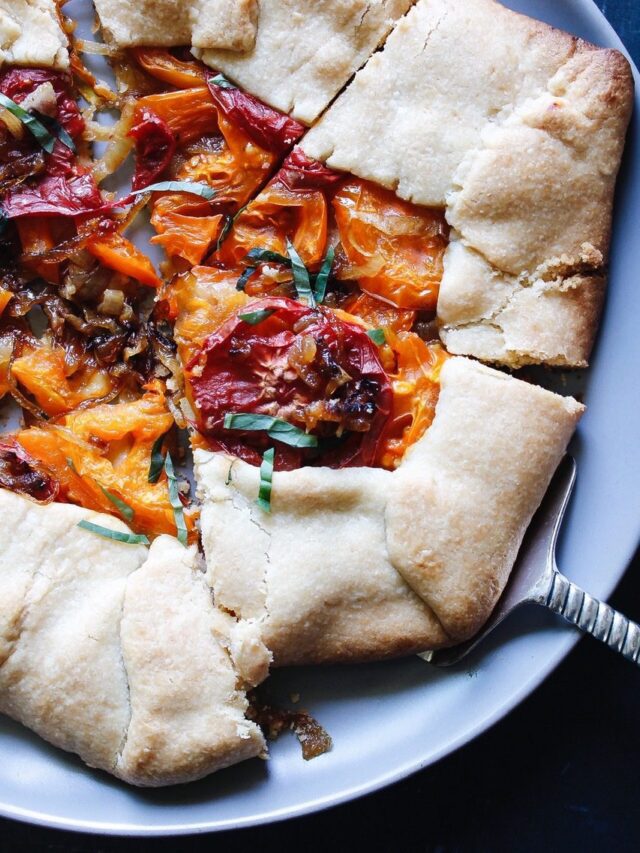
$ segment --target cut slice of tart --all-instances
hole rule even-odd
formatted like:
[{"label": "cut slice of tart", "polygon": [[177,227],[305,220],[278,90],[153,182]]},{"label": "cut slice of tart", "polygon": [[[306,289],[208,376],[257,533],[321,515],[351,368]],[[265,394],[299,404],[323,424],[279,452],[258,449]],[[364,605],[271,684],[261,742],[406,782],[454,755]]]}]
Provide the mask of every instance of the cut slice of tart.
[{"label": "cut slice of tart", "polygon": [[125,0],[94,0],[97,13],[105,40],[120,47],[147,45],[160,47],[179,45],[192,45],[198,48],[216,48],[233,51],[250,49],[255,42],[258,0],[139,0],[133,5]]},{"label": "cut slice of tart", "polygon": [[440,391],[433,422],[393,472],[376,467],[306,467],[269,473],[269,504],[265,512],[265,471],[232,455],[199,449],[195,453],[196,478],[202,503],[201,528],[208,572],[216,603],[259,632],[277,666],[375,659],[453,644],[473,635],[490,614],[506,582],[525,531],[574,430],[582,405],[460,357],[447,360],[440,373]]},{"label": "cut slice of tart", "polygon": [[68,38],[63,26],[58,4],[53,0],[3,0],[0,10],[0,67],[7,64],[50,67],[60,69],[68,69],[69,63]]},{"label": "cut slice of tart", "polygon": [[311,157],[394,190],[404,200],[444,208],[454,241],[445,258],[438,315],[443,340],[451,351],[513,366],[532,362],[584,367],[593,342],[603,298],[610,234],[613,193],[632,104],[633,85],[629,64],[618,51],[604,50],[511,11],[490,0],[419,0],[388,38],[383,51],[376,53],[303,140],[302,149]]},{"label": "cut slice of tart", "polygon": [[[239,640],[232,620],[214,607],[193,547],[185,548],[170,536],[160,536],[151,547],[115,539],[133,536],[125,523],[69,504],[41,504],[0,489],[0,507],[13,526],[0,556],[0,710],[32,729],[54,745],[77,754],[89,765],[105,770],[134,785],[153,786],[187,782],[266,751],[260,728],[246,718],[247,702],[243,687],[265,677],[269,659],[259,643]],[[234,664],[232,644],[242,652],[242,662]]]},{"label": "cut slice of tart", "polygon": [[351,77],[383,42],[391,29],[412,4],[413,0],[278,0],[260,0],[256,44],[244,52],[205,49],[193,51],[208,65],[222,71],[233,81],[272,106],[310,125],[326,108]]}]

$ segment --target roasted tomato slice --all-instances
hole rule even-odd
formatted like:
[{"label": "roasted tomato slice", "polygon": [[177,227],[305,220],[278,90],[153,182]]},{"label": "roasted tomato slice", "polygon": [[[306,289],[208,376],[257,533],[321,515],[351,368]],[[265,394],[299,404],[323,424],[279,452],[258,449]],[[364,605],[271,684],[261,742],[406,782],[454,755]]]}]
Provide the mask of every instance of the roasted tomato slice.
[{"label": "roasted tomato slice", "polygon": [[442,212],[419,206],[400,200],[391,192],[368,182],[353,179],[338,190],[332,202],[340,238],[347,263],[343,263],[338,274],[339,279],[356,279],[362,290],[403,310],[422,311],[435,311],[443,264],[443,256],[448,243],[448,228]]},{"label": "roasted tomato slice", "polygon": [[[208,338],[187,369],[199,429],[216,449],[224,449],[256,465],[260,463],[262,452],[270,446],[276,445],[276,468],[293,469],[305,464],[339,467],[373,464],[392,404],[391,386],[379,359],[377,348],[361,327],[341,320],[332,311],[322,308],[312,309],[296,301],[284,298],[267,298],[249,304]],[[318,437],[318,448],[294,448],[269,438],[266,433],[224,429],[224,417],[233,413],[261,414],[278,418]],[[265,318],[255,323],[256,312],[265,312]],[[241,319],[250,312],[253,323]]]}]

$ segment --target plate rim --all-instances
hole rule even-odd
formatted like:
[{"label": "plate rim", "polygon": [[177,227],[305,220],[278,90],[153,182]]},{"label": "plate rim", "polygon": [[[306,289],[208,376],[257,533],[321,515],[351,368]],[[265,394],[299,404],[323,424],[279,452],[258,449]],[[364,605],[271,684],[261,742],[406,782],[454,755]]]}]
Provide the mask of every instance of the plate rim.
[{"label": "plate rim", "polygon": [[[567,656],[584,636],[573,631],[557,638],[555,647],[543,666],[518,686],[503,703],[442,743],[426,757],[408,761],[363,783],[300,803],[246,816],[189,823],[177,822],[162,824],[105,823],[99,821],[65,818],[0,802],[0,817],[45,828],[94,835],[122,837],[163,837],[195,835],[261,826],[301,817],[341,805],[385,788],[435,764],[472,741],[501,720],[536,690]],[[604,31],[608,47],[613,47],[622,52],[630,63],[635,83],[634,109],[637,119],[640,112],[640,71],[612,25],[593,0],[577,0],[583,3],[583,12],[594,26]],[[637,551],[640,538],[640,519],[638,519],[635,540],[629,545],[623,567],[604,582],[602,599],[607,600],[624,576]],[[640,158],[640,138],[637,143]]]}]

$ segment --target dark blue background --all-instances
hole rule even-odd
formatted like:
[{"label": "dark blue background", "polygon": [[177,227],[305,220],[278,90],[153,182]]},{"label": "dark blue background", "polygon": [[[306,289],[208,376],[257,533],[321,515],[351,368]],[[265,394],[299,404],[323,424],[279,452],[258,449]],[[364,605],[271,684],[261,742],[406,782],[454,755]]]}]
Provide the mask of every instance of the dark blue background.
[{"label": "dark blue background", "polygon": [[[640,671],[592,640],[585,639],[537,692],[507,718],[465,748],[431,768],[380,793],[311,817],[251,830],[189,838],[120,840],[44,830],[0,819],[0,851],[41,850],[74,853],[85,851],[132,853],[142,850],[167,851],[262,851],[330,850],[416,851],[442,853],[457,851],[532,851],[581,853],[610,850],[615,853],[640,850]],[[636,61],[640,65],[640,0],[597,0]],[[637,557],[611,602],[640,622],[640,561]]]}]

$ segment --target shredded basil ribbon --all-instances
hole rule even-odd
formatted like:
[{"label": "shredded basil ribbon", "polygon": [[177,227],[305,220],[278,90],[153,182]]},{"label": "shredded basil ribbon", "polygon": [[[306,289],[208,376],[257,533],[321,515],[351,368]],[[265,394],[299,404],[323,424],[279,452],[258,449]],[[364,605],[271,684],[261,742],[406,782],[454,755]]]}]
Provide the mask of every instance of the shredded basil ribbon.
[{"label": "shredded basil ribbon", "polygon": [[34,110],[33,113],[41,122],[59,141],[73,152],[76,153],[76,147],[72,138],[57,120],[43,114],[39,110]]},{"label": "shredded basil ribbon", "polygon": [[238,314],[238,318],[251,325],[256,325],[273,315],[275,309],[260,309],[260,310],[243,314]]},{"label": "shredded basil ribbon", "polygon": [[291,260],[290,258],[270,250],[257,248],[253,248],[246,254],[245,259],[254,262],[265,263],[272,262],[291,266]]},{"label": "shredded basil ribbon", "polygon": [[311,286],[310,276],[307,269],[291,241],[287,238],[287,250],[290,260],[296,292],[299,300],[305,301],[310,308],[316,308],[316,298]]},{"label": "shredded basil ribbon", "polygon": [[98,483],[97,484],[104,495],[118,510],[125,520],[130,521],[134,518],[134,512],[133,508],[117,496]]},{"label": "shredded basil ribbon", "polygon": [[223,75],[220,73],[209,79],[209,82],[214,84],[222,88],[231,89],[237,88]]},{"label": "shredded basil ribbon", "polygon": [[13,115],[20,120],[35,138],[42,148],[48,153],[52,153],[55,145],[55,138],[41,122],[26,110],[2,93],[0,93],[0,105],[6,109]]},{"label": "shredded basil ribbon", "polygon": [[316,436],[308,434],[301,429],[281,419],[261,414],[241,413],[225,414],[224,423],[224,429],[230,429],[260,431],[265,431],[269,437],[293,447],[318,447],[318,440]]},{"label": "shredded basil ribbon", "polygon": [[141,534],[125,533],[109,529],[86,520],[81,520],[77,526],[81,528],[97,534],[105,538],[129,544],[149,544],[149,540],[145,535]]},{"label": "shredded basil ribbon", "polygon": [[259,494],[256,503],[264,512],[271,513],[271,498],[275,451],[272,447],[264,453],[260,469],[260,479]]},{"label": "shredded basil ribbon", "polygon": [[151,450],[151,454],[148,475],[148,482],[153,484],[157,483],[164,467],[164,457],[162,453],[162,447],[165,435],[161,435],[155,440]]},{"label": "shredded basil ribbon", "polygon": [[[216,194],[215,190],[202,182],[180,181],[164,181],[155,183],[138,190],[132,191],[127,197],[135,196],[152,192],[164,191],[175,192],[184,192],[200,196],[208,200],[213,199]],[[123,199],[123,203],[127,200]]]},{"label": "shredded basil ribbon", "polygon": [[372,341],[378,346],[383,346],[386,342],[386,338],[384,330],[380,328],[372,329],[367,331],[367,334]]},{"label": "shredded basil ribbon", "polygon": [[255,266],[250,266],[246,268],[238,279],[236,285],[236,289],[240,291],[244,291],[247,283],[252,274],[255,272],[256,268]]},{"label": "shredded basil ribbon", "polygon": [[233,216],[227,216],[220,234],[216,242],[216,252],[220,251],[221,245],[228,235],[238,218],[248,206],[249,202],[248,202],[240,208]]},{"label": "shredded basil ribbon", "polygon": [[320,269],[315,279],[314,286],[315,301],[320,305],[324,300],[333,262],[335,257],[335,247],[332,246],[327,250]]},{"label": "shredded basil ribbon", "polygon": [[173,511],[177,532],[178,541],[182,544],[186,546],[188,538],[188,533],[184,517],[184,512],[182,503],[179,496],[178,481],[176,477],[173,464],[170,453],[167,452],[164,462],[164,469],[166,473],[168,482],[169,499]]}]

